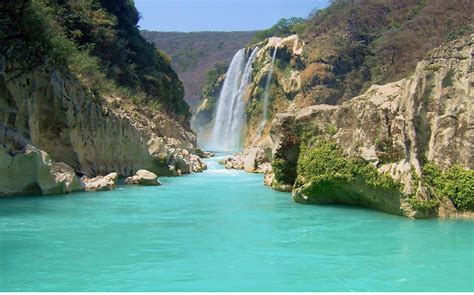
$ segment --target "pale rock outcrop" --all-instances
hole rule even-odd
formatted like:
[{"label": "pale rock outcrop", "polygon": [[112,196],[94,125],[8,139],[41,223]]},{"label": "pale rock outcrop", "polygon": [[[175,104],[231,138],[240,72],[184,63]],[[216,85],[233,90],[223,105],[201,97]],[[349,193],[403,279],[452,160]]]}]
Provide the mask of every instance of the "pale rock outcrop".
[{"label": "pale rock outcrop", "polygon": [[243,158],[241,154],[238,154],[231,156],[221,160],[221,163],[224,164],[226,169],[244,170],[244,163]]},{"label": "pale rock outcrop", "polygon": [[10,146],[0,145],[0,195],[7,195],[18,194],[22,195],[29,194],[40,194],[44,195],[70,193],[76,191],[84,190],[83,185],[71,167],[64,163],[60,162],[53,162],[47,153],[29,144],[22,150],[15,150]]},{"label": "pale rock outcrop", "polygon": [[118,173],[114,172],[104,176],[99,176],[92,178],[86,177],[88,176],[84,176],[80,179],[84,182],[85,186],[85,190],[90,191],[106,191],[115,189],[117,186]]},{"label": "pale rock outcrop", "polygon": [[[421,168],[428,161],[445,168],[458,164],[469,169],[474,169],[474,88],[472,61],[474,35],[451,42],[432,51],[425,60],[419,62],[413,76],[396,82],[383,85],[374,85],[364,94],[338,106],[318,105],[305,108],[295,112],[284,113],[276,115],[270,133],[274,143],[272,158],[282,161],[285,167],[296,167],[299,155],[301,133],[314,136],[328,136],[337,142],[347,155],[362,157],[375,165],[380,173],[387,173],[394,179],[403,185],[403,192],[393,201],[378,199],[361,201],[345,199],[349,203],[357,203],[388,212],[418,218],[434,216],[466,217],[473,214],[466,212],[457,212],[450,200],[444,199],[436,212],[421,212],[414,209],[408,204],[408,197],[412,196],[421,201],[429,200],[432,196],[432,192],[414,179],[422,173]],[[302,202],[330,202],[330,199],[318,200],[318,196],[303,196],[298,193],[305,183],[299,183],[294,186],[294,200]],[[293,185],[297,171],[289,169],[284,185]],[[265,182],[275,187],[281,184],[274,179],[274,175],[268,175]],[[372,192],[366,195],[382,196],[381,193]],[[343,200],[334,198],[333,202],[346,202]]]},{"label": "pale rock outcrop", "polygon": [[243,153],[233,155],[226,158],[220,162],[225,165],[226,169],[244,170],[250,173],[265,173],[270,170],[271,170],[271,166],[268,161],[268,157],[265,152],[262,148],[252,148],[248,149],[244,149]]},{"label": "pale rock outcrop", "polygon": [[151,186],[156,186],[161,185],[161,184],[158,179],[157,175],[149,171],[145,170],[140,170],[133,176],[129,177],[125,179],[125,183],[130,184],[138,185]]}]

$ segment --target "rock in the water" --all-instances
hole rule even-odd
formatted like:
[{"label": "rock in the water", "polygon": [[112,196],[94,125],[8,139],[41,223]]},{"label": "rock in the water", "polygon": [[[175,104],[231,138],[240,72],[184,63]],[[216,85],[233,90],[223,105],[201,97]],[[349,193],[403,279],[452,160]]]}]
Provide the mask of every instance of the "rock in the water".
[{"label": "rock in the water", "polygon": [[140,170],[133,176],[129,177],[125,179],[125,183],[130,184],[137,185],[152,186],[156,186],[161,184],[158,179],[157,175],[149,171],[145,170]]},{"label": "rock in the water", "polygon": [[83,181],[85,185],[85,189],[88,191],[103,191],[112,190],[116,188],[116,183],[118,176],[117,172],[113,172],[105,176],[99,176],[92,178],[85,176],[82,177],[82,181]]},{"label": "rock in the water", "polygon": [[0,195],[14,195],[37,194],[47,195],[54,194],[60,194],[83,190],[83,185],[79,179],[75,174],[73,168],[62,162],[58,163],[52,161],[47,153],[31,145],[26,145],[25,149],[20,151],[15,150],[11,147],[0,145]]},{"label": "rock in the water", "polygon": [[265,173],[269,170],[271,170],[271,166],[268,162],[268,158],[262,148],[248,148],[250,149],[245,149],[242,153],[227,157],[218,162],[224,165],[226,169],[244,170],[250,173]]}]

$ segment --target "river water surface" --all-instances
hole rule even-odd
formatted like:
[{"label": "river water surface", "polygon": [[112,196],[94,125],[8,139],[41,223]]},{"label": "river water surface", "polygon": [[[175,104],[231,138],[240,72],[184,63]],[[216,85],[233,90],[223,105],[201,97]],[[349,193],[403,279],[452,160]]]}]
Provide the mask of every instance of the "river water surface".
[{"label": "river water surface", "polygon": [[467,221],[443,220],[411,220],[362,208],[342,206],[312,206],[293,203],[290,194],[277,192],[262,185],[262,175],[226,170],[214,158],[208,161],[210,169],[203,173],[174,178],[161,178],[163,185],[158,187],[144,187],[122,186],[111,192],[81,193],[60,196],[0,198],[0,291],[322,291],[474,291],[473,249],[474,223]]}]

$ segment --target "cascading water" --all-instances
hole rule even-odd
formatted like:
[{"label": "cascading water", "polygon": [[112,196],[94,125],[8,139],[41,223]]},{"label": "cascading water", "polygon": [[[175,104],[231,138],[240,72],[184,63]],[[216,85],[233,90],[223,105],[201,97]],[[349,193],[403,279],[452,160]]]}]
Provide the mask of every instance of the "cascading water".
[{"label": "cascading water", "polygon": [[275,47],[272,57],[269,72],[267,78],[264,92],[263,109],[263,119],[265,122],[268,118],[269,95],[269,88],[271,83],[273,72],[273,68],[276,57],[277,49],[277,47]]},{"label": "cascading water", "polygon": [[264,91],[263,106],[263,118],[259,126],[257,131],[257,135],[255,138],[253,143],[254,143],[259,139],[268,119],[269,96],[269,88],[271,83],[273,72],[273,68],[276,57],[277,49],[278,47],[276,46],[273,53],[270,66],[269,73],[268,73]]},{"label": "cascading water", "polygon": [[245,108],[243,100],[243,96],[250,81],[253,63],[259,48],[257,46],[252,52],[246,63],[246,50],[242,49],[237,52],[231,61],[218,102],[212,135],[212,141],[209,148],[213,150],[218,150],[222,151],[227,150],[235,151],[241,148],[242,131],[245,123]]}]

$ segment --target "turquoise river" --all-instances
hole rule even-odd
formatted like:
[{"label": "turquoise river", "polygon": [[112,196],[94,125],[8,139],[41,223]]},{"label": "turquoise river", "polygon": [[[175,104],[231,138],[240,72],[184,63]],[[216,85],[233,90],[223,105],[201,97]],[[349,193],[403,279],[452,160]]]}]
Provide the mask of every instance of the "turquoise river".
[{"label": "turquoise river", "polygon": [[161,178],[163,185],[158,187],[141,187],[121,186],[112,192],[82,193],[59,196],[0,198],[0,291],[420,291],[474,291],[473,245],[474,222],[455,220],[413,220],[361,208],[344,206],[316,206],[302,205],[292,202],[290,194],[274,191],[262,185],[262,175],[226,170],[214,158],[208,161],[210,169],[203,173],[174,178]]}]

